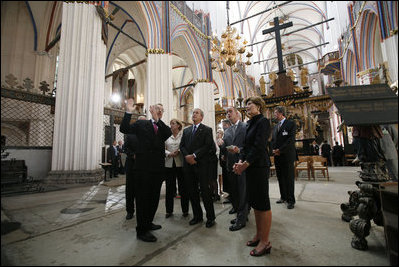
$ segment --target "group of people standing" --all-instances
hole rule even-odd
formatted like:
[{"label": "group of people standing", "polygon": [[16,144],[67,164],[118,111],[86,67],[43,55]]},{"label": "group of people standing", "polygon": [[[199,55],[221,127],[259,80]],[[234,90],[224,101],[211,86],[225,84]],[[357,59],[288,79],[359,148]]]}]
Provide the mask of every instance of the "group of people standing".
[{"label": "group of people standing", "polygon": [[[193,225],[203,222],[203,211],[199,200],[202,199],[206,214],[206,228],[213,227],[216,218],[213,201],[212,179],[217,176],[210,171],[212,155],[216,154],[217,146],[214,141],[211,128],[203,124],[204,112],[198,108],[194,109],[192,115],[193,125],[182,130],[183,126],[179,120],[172,119],[169,127],[162,120],[163,108],[161,104],[150,106],[151,120],[142,119],[130,124],[131,114],[134,109],[133,100],[129,99],[126,104],[126,111],[119,130],[127,136],[127,173],[126,194],[127,220],[133,217],[134,209],[132,196],[136,200],[137,220],[137,238],[147,242],[154,242],[158,239],[150,232],[163,227],[152,223],[158,206],[162,181],[166,180],[166,218],[173,216],[173,200],[176,188],[176,177],[179,187],[183,216],[188,217],[189,203],[191,203],[193,217],[188,224]],[[251,97],[245,100],[246,113],[250,121],[242,122],[240,112],[232,106],[227,109],[227,119],[231,122],[231,126],[225,130],[222,141],[218,143],[221,155],[224,155],[233,208],[237,211],[237,217],[231,221],[230,231],[236,231],[246,226],[250,206],[254,211],[256,226],[256,233],[246,245],[255,248],[251,251],[250,256],[260,256],[271,252],[271,244],[269,239],[272,217],[269,195],[269,184],[270,156],[274,154],[281,196],[277,203],[287,203],[287,208],[292,209],[295,203],[294,191],[295,123],[285,118],[285,111],[283,107],[276,107],[274,114],[279,123],[272,131],[270,121],[262,115],[265,104],[261,97]],[[273,145],[273,150],[269,152],[270,140]]]}]

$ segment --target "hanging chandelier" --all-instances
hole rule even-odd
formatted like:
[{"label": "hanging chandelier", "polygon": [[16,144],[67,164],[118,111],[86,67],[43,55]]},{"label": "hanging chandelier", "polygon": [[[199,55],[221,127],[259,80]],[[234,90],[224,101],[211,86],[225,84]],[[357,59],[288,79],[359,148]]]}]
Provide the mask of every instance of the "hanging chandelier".
[{"label": "hanging chandelier", "polygon": [[236,28],[230,26],[229,19],[229,1],[226,2],[227,14],[227,26],[226,30],[222,33],[220,42],[215,35],[212,41],[212,46],[210,54],[211,58],[210,59],[212,63],[210,67],[214,70],[222,72],[226,71],[227,67],[231,67],[234,72],[238,72],[243,66],[247,65],[247,66],[251,65],[250,58],[253,54],[249,50],[245,56],[247,58],[245,62],[243,58],[246,51],[246,45],[248,42],[239,35]]}]

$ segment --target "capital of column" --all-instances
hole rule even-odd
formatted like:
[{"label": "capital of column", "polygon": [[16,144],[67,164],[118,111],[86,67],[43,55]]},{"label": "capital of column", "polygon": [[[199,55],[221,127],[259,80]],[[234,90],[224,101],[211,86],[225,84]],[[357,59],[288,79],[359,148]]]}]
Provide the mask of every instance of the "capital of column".
[{"label": "capital of column", "polygon": [[151,49],[147,49],[146,54],[147,57],[148,55],[149,54],[165,54],[165,51],[161,48],[149,48]]}]

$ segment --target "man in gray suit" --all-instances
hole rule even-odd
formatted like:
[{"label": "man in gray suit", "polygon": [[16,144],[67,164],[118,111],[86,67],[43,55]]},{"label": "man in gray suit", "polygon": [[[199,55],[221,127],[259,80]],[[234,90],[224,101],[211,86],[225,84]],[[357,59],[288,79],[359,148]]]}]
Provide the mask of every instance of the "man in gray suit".
[{"label": "man in gray suit", "polygon": [[246,226],[246,224],[248,213],[248,205],[246,189],[246,177],[244,172],[240,175],[235,174],[233,171],[233,165],[239,161],[239,154],[243,147],[244,146],[246,130],[246,123],[240,121],[241,115],[235,107],[229,107],[227,110],[227,117],[233,125],[225,131],[221,147],[221,152],[227,152],[227,166],[226,164],[229,180],[231,183],[231,195],[233,208],[237,211],[237,217],[231,221],[230,231],[237,231]]}]

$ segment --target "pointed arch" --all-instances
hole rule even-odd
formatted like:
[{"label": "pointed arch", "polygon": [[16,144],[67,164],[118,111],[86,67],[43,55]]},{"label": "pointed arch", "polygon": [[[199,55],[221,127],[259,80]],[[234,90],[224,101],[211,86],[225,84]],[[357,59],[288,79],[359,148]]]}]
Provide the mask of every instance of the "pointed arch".
[{"label": "pointed arch", "polygon": [[[180,24],[172,31],[171,36],[171,45],[172,51],[179,51],[179,55],[187,62],[190,68],[193,72],[193,76],[197,79],[207,79],[207,61],[206,63],[204,52],[199,43],[194,33],[187,24]],[[175,46],[174,44],[180,44]]]}]

